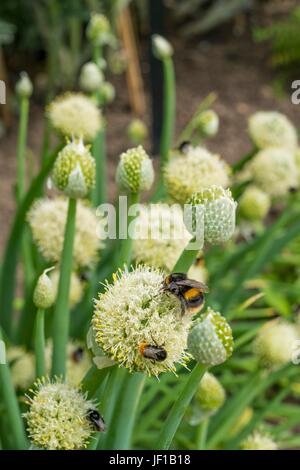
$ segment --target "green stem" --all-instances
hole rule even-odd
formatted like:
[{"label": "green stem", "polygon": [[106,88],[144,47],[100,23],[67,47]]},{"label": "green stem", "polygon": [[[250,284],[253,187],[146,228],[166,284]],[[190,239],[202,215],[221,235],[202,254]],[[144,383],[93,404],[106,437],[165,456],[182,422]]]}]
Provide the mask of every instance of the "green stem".
[{"label": "green stem", "polygon": [[88,398],[93,398],[97,392],[106,376],[111,372],[111,367],[103,368],[104,369],[99,369],[94,365],[92,365],[88,372],[86,374],[82,381],[82,389],[88,393]]},{"label": "green stem", "polygon": [[[24,427],[19,408],[17,399],[12,381],[10,372],[9,367],[7,363],[3,364],[0,363],[0,382],[1,386],[0,388],[3,401],[6,412],[8,417],[10,430],[13,436],[15,450],[23,450],[27,449],[27,442]],[[0,340],[2,343],[3,339],[1,328],[0,331]]]},{"label": "green stem", "polygon": [[101,60],[103,56],[103,52],[102,47],[101,45],[93,45],[93,60],[99,68],[101,64]]},{"label": "green stem", "polygon": [[[118,263],[117,267],[121,268],[126,264],[129,268],[131,262],[132,250],[133,240],[130,236],[128,230],[131,224],[131,229],[132,231],[132,226],[135,216],[130,215],[126,214],[127,220],[127,238],[120,240],[120,245],[118,257]],[[130,193],[128,196],[128,211],[131,206],[138,203],[139,199],[139,193]],[[120,218],[120,213],[119,216]]]},{"label": "green stem", "polygon": [[12,328],[12,309],[15,287],[17,263],[19,254],[21,238],[26,225],[25,220],[27,212],[35,198],[38,195],[44,181],[51,169],[61,146],[60,144],[51,155],[39,173],[33,181],[28,192],[22,201],[17,211],[13,224],[4,253],[5,253],[2,268],[2,272],[6,274],[1,277],[0,292],[1,314],[1,324],[7,334],[11,336]]},{"label": "green stem", "polygon": [[19,205],[25,193],[25,158],[27,135],[28,120],[29,104],[29,98],[25,97],[21,98],[20,107],[20,120],[18,140],[17,151],[17,201]]},{"label": "green stem", "polygon": [[35,343],[36,377],[42,377],[46,374],[45,359],[45,317],[44,319],[45,313],[45,309],[38,309],[36,314],[35,333]]},{"label": "green stem", "polygon": [[106,174],[106,162],[105,139],[105,130],[103,127],[98,133],[93,143],[92,153],[95,159],[96,163],[96,183],[93,194],[93,203],[95,207],[103,203],[107,202],[107,190],[106,183],[107,179]]},{"label": "green stem", "polygon": [[[184,249],[181,254],[175,265],[173,269],[173,272],[187,272],[194,262],[198,255],[199,251],[199,249],[194,250]],[[194,242],[194,240],[191,241]]]},{"label": "green stem", "polygon": [[182,391],[175,402],[159,434],[155,447],[157,449],[165,450],[169,449],[171,443],[179,426],[188,406],[192,399],[203,376],[208,367],[201,364],[197,364],[189,375],[184,386]]},{"label": "green stem", "polygon": [[161,138],[160,151],[161,160],[160,165],[162,170],[167,161],[168,161],[169,151],[171,147],[174,132],[175,120],[176,101],[175,80],[174,65],[171,57],[163,59],[164,85],[164,98],[163,121],[162,134]]},{"label": "green stem", "polygon": [[76,213],[76,199],[70,198],[69,201],[67,218],[65,230],[63,250],[62,253],[57,299],[54,311],[53,322],[53,351],[52,374],[54,376],[56,375],[65,377],[66,371],[66,352],[69,330],[69,300],[70,281],[73,259],[73,245],[75,233]]},{"label": "green stem", "polygon": [[136,416],[136,413],[146,377],[143,373],[136,373],[131,375],[126,378],[124,387],[119,400],[117,423],[113,423],[114,429],[114,438],[111,449],[129,450],[130,449],[132,433]]},{"label": "green stem", "polygon": [[206,418],[200,423],[197,429],[196,442],[196,449],[199,450],[205,450],[206,444],[207,434],[209,422],[209,418]]}]

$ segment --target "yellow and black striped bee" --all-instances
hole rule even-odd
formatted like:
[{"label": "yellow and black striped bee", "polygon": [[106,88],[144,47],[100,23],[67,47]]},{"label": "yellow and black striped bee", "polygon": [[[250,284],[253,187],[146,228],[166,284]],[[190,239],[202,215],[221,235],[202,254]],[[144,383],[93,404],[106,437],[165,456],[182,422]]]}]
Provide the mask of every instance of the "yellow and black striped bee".
[{"label": "yellow and black striped bee", "polygon": [[94,430],[100,432],[105,432],[106,429],[104,420],[100,414],[96,409],[89,409],[87,413],[87,417],[91,424]]},{"label": "yellow and black striped bee", "polygon": [[162,347],[164,346],[159,346],[156,344],[152,345],[145,342],[139,344],[139,351],[141,355],[145,358],[158,362],[160,362],[164,361],[167,357],[167,351]]},{"label": "yellow and black striped bee", "polygon": [[168,292],[176,296],[180,300],[181,304],[182,316],[187,312],[193,315],[199,312],[204,305],[204,293],[208,293],[208,287],[204,284],[200,282],[194,280],[188,279],[186,273],[172,273],[165,278],[162,289],[163,291]]}]

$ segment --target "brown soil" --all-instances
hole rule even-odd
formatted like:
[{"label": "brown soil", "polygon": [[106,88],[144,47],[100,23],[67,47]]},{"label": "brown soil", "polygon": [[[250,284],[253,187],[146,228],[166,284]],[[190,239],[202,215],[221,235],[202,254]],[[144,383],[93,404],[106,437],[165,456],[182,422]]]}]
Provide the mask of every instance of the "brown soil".
[{"label": "brown soil", "polygon": [[[252,147],[247,134],[247,118],[254,112],[261,109],[281,111],[291,118],[294,123],[298,123],[300,115],[300,108],[292,104],[289,95],[279,101],[274,95],[272,88],[274,74],[268,62],[267,46],[263,45],[254,45],[247,34],[241,37],[212,42],[204,41],[188,46],[179,41],[175,41],[175,63],[177,79],[177,133],[181,130],[200,102],[213,90],[219,97],[214,106],[220,117],[221,124],[218,136],[206,144],[210,149],[219,153],[229,162],[236,161]],[[118,155],[130,145],[126,135],[126,127],[133,116],[129,108],[124,76],[112,79],[117,91],[117,99],[107,110],[107,142],[109,163],[110,195],[114,192],[114,177],[115,165]],[[1,141],[0,150],[0,253],[1,253],[15,209],[13,193],[13,188],[15,179],[17,127],[17,119],[15,124]],[[31,112],[28,146],[33,155],[38,155],[40,149],[43,129],[42,115],[43,111],[39,105],[32,105]],[[146,56],[142,60],[146,89],[148,78]],[[146,123],[150,122],[149,111],[144,118]]]}]

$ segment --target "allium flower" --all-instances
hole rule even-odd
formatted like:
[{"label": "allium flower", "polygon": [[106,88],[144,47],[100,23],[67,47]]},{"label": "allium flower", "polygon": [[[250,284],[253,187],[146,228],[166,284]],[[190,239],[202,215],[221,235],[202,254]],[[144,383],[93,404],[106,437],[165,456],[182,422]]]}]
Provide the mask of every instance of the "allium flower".
[{"label": "allium flower", "polygon": [[46,380],[42,380],[36,382],[32,391],[33,396],[28,398],[29,409],[24,415],[27,422],[27,429],[32,443],[39,448],[50,450],[79,450],[87,446],[92,435],[93,429],[88,418],[89,410],[95,409],[95,405],[93,401],[87,399],[85,395],[78,389],[69,384],[58,381],[51,382]]},{"label": "allium flower", "polygon": [[146,126],[143,121],[139,119],[135,119],[130,122],[130,123],[128,127],[127,132],[129,138],[134,145],[142,144],[146,138],[148,134],[148,131]]},{"label": "allium flower", "polygon": [[[66,378],[68,384],[75,386],[79,386],[80,383],[85,375],[88,371],[92,364],[89,352],[87,350],[82,342],[75,340],[69,340],[67,346]],[[52,351],[52,341],[47,341],[47,344],[45,350],[46,367],[47,373],[51,373]]]},{"label": "allium flower", "polygon": [[245,178],[251,178],[255,184],[272,197],[278,197],[286,195],[290,189],[297,188],[298,186],[298,173],[294,155],[291,151],[286,148],[274,148],[267,148],[258,152],[245,168],[244,172]]},{"label": "allium flower", "polygon": [[[191,321],[189,314],[182,316],[180,303],[177,297],[168,294],[161,291],[164,278],[163,274],[157,269],[140,266],[130,272],[126,271],[116,278],[114,284],[106,286],[106,291],[100,294],[95,303],[94,315],[92,321],[93,334],[97,345],[114,361],[127,368],[132,372],[137,371],[156,376],[165,371],[175,371],[175,363],[186,364],[188,356],[185,352],[187,337]],[[163,347],[168,355],[163,361],[153,361],[142,354],[141,346],[146,344]]]},{"label": "allium flower", "polygon": [[[192,197],[186,202],[192,206],[193,210],[197,210],[197,208],[202,206],[204,210],[204,240],[212,244],[217,244],[225,242],[230,239],[234,232],[235,228],[235,216],[237,203],[233,199],[230,190],[226,190],[219,186],[212,186],[192,195]],[[192,226],[194,223],[192,220]]]},{"label": "allium flower", "polygon": [[105,15],[96,13],[92,13],[89,23],[87,27],[87,31],[86,31],[88,39],[95,45],[101,45],[110,44],[112,40],[111,26],[108,19]]},{"label": "allium flower", "polygon": [[65,136],[72,137],[81,138],[85,141],[92,141],[103,125],[102,118],[100,111],[97,107],[93,100],[80,93],[66,93],[58,97],[48,106],[48,115],[53,127]]},{"label": "allium flower", "polygon": [[32,94],[33,90],[33,86],[31,81],[26,72],[22,72],[20,75],[20,79],[18,81],[16,85],[16,94],[21,98],[29,98]]},{"label": "allium flower", "polygon": [[110,82],[106,81],[104,82],[103,82],[99,90],[100,97],[101,99],[101,103],[105,105],[111,103],[115,98],[116,93],[114,87]]},{"label": "allium flower", "polygon": [[145,191],[150,189],[154,180],[154,172],[152,162],[142,146],[138,146],[138,147],[130,149],[120,155],[120,160],[117,169],[116,179],[119,186],[123,189],[130,192],[136,193],[140,191]]},{"label": "allium flower", "polygon": [[[60,261],[63,244],[68,203],[66,199],[58,197],[54,199],[40,199],[34,203],[29,212],[27,218],[32,231],[33,238],[41,253],[47,261],[56,262]],[[76,226],[73,255],[74,265],[84,267],[92,265],[97,260],[98,250],[104,246],[101,240],[101,228],[102,220],[97,220],[94,210],[84,204],[79,200],[77,204],[76,219]]]},{"label": "allium flower", "polygon": [[99,90],[102,83],[104,79],[103,74],[97,65],[93,62],[89,62],[84,64],[81,70],[79,81],[80,86],[82,90],[88,93],[93,93]]},{"label": "allium flower", "polygon": [[246,188],[241,197],[239,201],[239,212],[241,216],[245,219],[250,220],[261,220],[265,218],[270,208],[271,204],[271,200],[269,195],[255,185],[251,185]]},{"label": "allium flower", "polygon": [[156,34],[152,36],[152,47],[153,53],[158,60],[163,60],[172,56],[173,54],[173,48],[171,44],[163,37],[157,34]]},{"label": "allium flower", "polygon": [[252,115],[249,120],[249,132],[252,139],[258,148],[277,147],[285,147],[294,150],[297,146],[297,141],[298,141],[296,129],[286,116],[278,112],[274,112],[258,112]]},{"label": "allium flower", "polygon": [[214,110],[209,109],[200,113],[197,119],[196,124],[196,130],[201,133],[204,137],[212,137],[216,135],[218,131],[219,127],[219,118],[217,114]]},{"label": "allium flower", "polygon": [[267,367],[274,368],[279,367],[291,362],[294,351],[294,346],[299,338],[296,326],[285,321],[274,320],[265,324],[260,330],[254,342],[254,352],[260,360],[263,365]]},{"label": "allium flower", "polygon": [[24,347],[20,346],[14,346],[7,349],[7,360],[9,364],[13,383],[15,388],[24,390],[31,386],[34,381],[35,375],[35,359],[34,355],[30,352],[26,351]]},{"label": "allium flower", "polygon": [[170,271],[175,264],[181,253],[190,240],[191,236],[185,227],[183,220],[183,212],[179,205],[168,206],[167,204],[152,204],[148,206],[144,205],[136,220],[135,229],[136,238],[133,244],[133,258],[138,263],[143,263],[150,266],[157,267]]},{"label": "allium flower", "polygon": [[195,322],[193,327],[188,336],[188,347],[189,351],[193,356],[197,362],[211,366],[220,364],[226,361],[231,355],[233,351],[233,340],[231,328],[224,317],[222,317],[220,313],[214,311],[210,308],[208,308],[206,313],[202,314]]},{"label": "allium flower", "polygon": [[263,433],[259,431],[254,431],[251,435],[246,438],[241,444],[241,449],[244,450],[277,450],[278,448],[277,444],[276,443],[272,438],[271,436],[265,433]]},{"label": "allium flower", "polygon": [[[75,306],[81,299],[83,294],[83,285],[79,278],[79,277],[74,271],[73,273],[72,271],[70,280],[69,303],[71,308]],[[53,285],[55,298],[56,298],[58,289],[59,276],[60,274],[59,270],[55,270],[50,276]]]},{"label": "allium flower", "polygon": [[187,150],[183,155],[175,156],[167,163],[164,169],[164,178],[166,187],[169,195],[176,201],[182,204],[186,203],[188,198],[192,196],[192,194],[212,185],[217,185],[225,188],[229,186],[229,167],[218,155],[214,155],[204,148],[188,146]]},{"label": "allium flower", "polygon": [[39,278],[33,294],[33,301],[36,307],[42,309],[46,309],[52,306],[54,302],[56,297],[54,287],[52,281],[46,273],[50,270],[48,269],[43,272],[43,273]]},{"label": "allium flower", "polygon": [[52,176],[55,186],[70,197],[77,198],[83,198],[89,193],[94,186],[95,182],[96,165],[95,160],[86,146],[84,146],[82,141],[77,142],[73,141],[68,144],[60,151],[54,164]]}]

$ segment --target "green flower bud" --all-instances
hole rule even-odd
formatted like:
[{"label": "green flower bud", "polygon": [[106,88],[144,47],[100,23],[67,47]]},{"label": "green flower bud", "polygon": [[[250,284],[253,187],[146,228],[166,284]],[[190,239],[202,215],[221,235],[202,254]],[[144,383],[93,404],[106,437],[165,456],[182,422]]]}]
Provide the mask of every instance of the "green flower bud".
[{"label": "green flower bud", "polygon": [[246,188],[239,201],[239,212],[241,216],[245,219],[250,220],[261,220],[265,218],[270,208],[271,204],[271,200],[269,195],[259,188],[253,185]]},{"label": "green flower bud", "polygon": [[223,387],[217,378],[213,374],[206,372],[199,384],[195,397],[197,403],[200,408],[204,411],[212,412],[216,412],[223,404],[225,400],[225,391]]},{"label": "green flower bud", "polygon": [[95,184],[95,160],[90,153],[87,147],[83,145],[82,141],[77,142],[73,141],[64,147],[59,154],[54,165],[53,172],[53,180],[56,187],[61,190],[70,197],[75,198],[81,198],[85,197]]},{"label": "green flower bud", "polygon": [[220,364],[226,361],[231,355],[233,351],[233,340],[231,328],[224,317],[222,317],[220,313],[214,311],[210,308],[208,308],[206,313],[201,315],[194,325],[188,336],[188,347],[189,351],[194,357],[197,362],[211,366]]},{"label": "green flower bud", "polygon": [[265,433],[263,433],[259,431],[254,431],[254,432],[243,441],[242,440],[241,446],[240,446],[242,450],[277,450],[278,448],[276,443],[272,438],[271,436]]},{"label": "green flower bud", "polygon": [[52,306],[55,300],[55,290],[53,284],[47,273],[54,268],[49,268],[51,269],[46,269],[43,273],[39,278],[33,294],[33,301],[36,307],[40,309],[46,309]]},{"label": "green flower bud", "polygon": [[20,75],[20,78],[16,85],[16,91],[17,95],[21,98],[29,98],[32,94],[33,90],[33,86],[31,81],[26,72],[22,72]]},{"label": "green flower bud", "polygon": [[219,118],[216,112],[212,110],[206,110],[199,114],[196,124],[196,129],[205,137],[212,137],[216,135],[218,131],[219,127]]},{"label": "green flower bud", "polygon": [[163,37],[159,35],[156,34],[152,36],[152,47],[153,53],[156,58],[160,60],[163,60],[172,56],[173,54],[173,48],[171,44]]},{"label": "green flower bud", "polygon": [[132,142],[135,145],[142,144],[146,138],[148,134],[148,132],[147,128],[143,122],[139,119],[136,119],[132,120],[128,127],[127,132],[129,138]]},{"label": "green flower bud", "polygon": [[99,90],[104,78],[103,74],[97,65],[93,62],[88,62],[82,67],[79,79],[79,83],[82,90],[88,93],[92,93]]},{"label": "green flower bud", "polygon": [[285,147],[294,150],[296,149],[298,140],[296,129],[286,116],[278,112],[269,112],[261,111],[252,115],[249,120],[249,132],[252,139],[258,148],[262,149],[270,147]]},{"label": "green flower bud", "polygon": [[108,19],[105,15],[96,13],[92,13],[87,29],[86,33],[89,40],[95,45],[102,45],[111,43],[112,39],[111,27]]},{"label": "green flower bud", "polygon": [[187,202],[196,210],[201,206],[204,210],[204,240],[212,244],[217,244],[226,242],[233,235],[235,228],[235,216],[237,203],[233,199],[230,190],[226,190],[219,186],[212,186],[194,194]]},{"label": "green flower bud", "polygon": [[119,163],[117,169],[116,179],[119,186],[126,191],[134,193],[151,189],[154,179],[154,172],[152,162],[142,146],[138,146],[138,147],[130,149],[121,154]]},{"label": "green flower bud", "polygon": [[104,82],[103,82],[99,90],[101,102],[105,105],[110,103],[114,100],[115,96],[115,89],[111,83],[106,81]]}]

